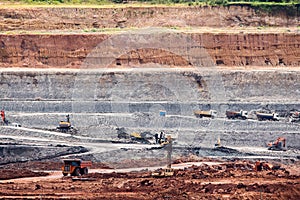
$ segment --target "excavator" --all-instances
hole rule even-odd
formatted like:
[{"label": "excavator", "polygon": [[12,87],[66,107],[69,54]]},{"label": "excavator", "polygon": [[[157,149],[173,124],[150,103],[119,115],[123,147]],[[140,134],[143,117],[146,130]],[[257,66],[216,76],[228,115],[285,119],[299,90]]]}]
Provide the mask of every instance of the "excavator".
[{"label": "excavator", "polygon": [[275,150],[282,151],[286,151],[286,139],[283,137],[279,137],[273,142],[268,143],[268,150]]},{"label": "excavator", "polygon": [[71,126],[70,117],[68,113],[66,116],[67,120],[65,121],[61,121],[60,120],[59,125],[56,129],[61,132],[65,133],[70,132],[72,135],[72,133],[76,133],[76,130]]}]

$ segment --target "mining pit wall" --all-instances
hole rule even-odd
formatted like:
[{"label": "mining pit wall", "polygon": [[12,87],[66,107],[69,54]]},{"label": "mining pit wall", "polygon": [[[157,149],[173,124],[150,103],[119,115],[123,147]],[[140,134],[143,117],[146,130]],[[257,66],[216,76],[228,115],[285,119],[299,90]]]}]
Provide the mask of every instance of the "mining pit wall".
[{"label": "mining pit wall", "polygon": [[[281,9],[277,12],[267,12],[248,6],[229,6],[225,7],[180,7],[108,8],[104,9],[84,8],[0,8],[0,68],[0,107],[7,111],[7,118],[12,122],[19,122],[26,130],[8,127],[3,128],[1,134],[29,139],[33,136],[40,138],[48,137],[48,133],[25,128],[55,129],[59,120],[65,119],[65,114],[70,113],[72,124],[79,130],[78,134],[94,138],[112,140],[117,139],[116,127],[126,127],[128,132],[133,132],[149,130],[153,133],[164,129],[172,134],[177,134],[180,145],[197,146],[212,146],[220,134],[224,145],[249,146],[265,146],[265,142],[282,135],[287,138],[289,147],[299,149],[299,124],[287,122],[287,116],[290,110],[299,110],[300,84],[300,62],[299,7],[294,10]],[[186,57],[164,49],[163,39],[161,43],[162,48],[141,48],[131,49],[114,57],[107,57],[113,61],[110,65],[100,66],[94,71],[86,71],[86,61],[94,50],[113,37],[128,30],[132,31],[144,27],[160,27],[178,29],[178,33],[188,36],[197,46],[202,48],[210,63],[203,66],[194,66]],[[282,119],[278,122],[260,122],[256,120],[226,120],[225,109],[253,111],[260,110],[277,111]],[[193,114],[194,109],[214,109],[218,111],[217,119],[198,119]],[[165,67],[169,70],[137,71],[127,68],[134,67],[140,69],[154,66]],[[158,116],[159,110],[165,110],[168,115],[164,118]],[[1,154],[13,158],[15,154],[7,154],[7,150],[0,149]],[[61,141],[74,142],[71,134],[67,139],[55,138]],[[122,48],[127,43],[118,43]],[[111,47],[104,45],[106,52]],[[184,69],[176,71],[176,66]],[[143,33],[151,32],[150,28]],[[274,32],[274,27],[280,28]]]},{"label": "mining pit wall", "polygon": [[[197,33],[187,35],[194,41],[195,45],[202,47],[215,65],[220,66],[276,66],[280,67],[289,66],[300,66],[300,34],[296,33],[264,33],[260,34],[256,33]],[[12,35],[0,34],[0,67],[11,67],[60,68],[81,68],[86,58],[92,51],[114,35],[102,34],[71,34],[53,35],[41,34],[34,35],[28,34]],[[131,61],[135,64],[154,63],[181,66],[185,66],[190,63],[180,55],[174,55],[174,52],[169,52],[163,49],[164,45],[163,40],[161,44],[161,49],[133,49],[117,57],[109,58],[114,60],[119,59],[118,63],[112,63],[113,67],[120,67],[128,65]],[[125,42],[118,44],[122,47],[127,44]]]},{"label": "mining pit wall", "polygon": [[[140,112],[148,112],[153,105],[161,105],[168,113],[179,114],[187,107],[191,107],[190,114],[192,113],[192,108],[196,109],[200,107],[204,109],[209,109],[213,107],[218,108],[225,105],[229,108],[250,110],[264,108],[285,112],[299,107],[300,89],[300,71],[219,71],[219,74],[203,72],[199,69],[195,71],[140,72],[138,71],[120,72],[109,72],[97,71],[87,73],[84,70],[64,72],[14,70],[10,71],[1,71],[0,78],[1,107],[11,111],[26,112],[73,112],[108,113],[112,112],[116,113],[121,112],[129,113]],[[209,80],[217,80],[216,87],[209,86]],[[219,96],[213,98],[214,92]]]}]

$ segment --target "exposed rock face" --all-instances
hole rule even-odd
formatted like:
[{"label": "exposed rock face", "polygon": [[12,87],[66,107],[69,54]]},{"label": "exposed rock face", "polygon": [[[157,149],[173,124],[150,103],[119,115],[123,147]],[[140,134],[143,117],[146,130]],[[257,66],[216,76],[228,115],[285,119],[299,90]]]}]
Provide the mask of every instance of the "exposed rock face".
[{"label": "exposed rock face", "polygon": [[[285,11],[267,14],[248,7],[228,6],[230,7],[142,8],[111,8],[107,9],[49,8],[0,9],[0,31],[0,67],[7,67],[0,72],[0,106],[7,111],[9,121],[21,123],[23,127],[33,127],[54,129],[60,119],[64,119],[66,113],[71,113],[72,123],[79,130],[79,134],[101,139],[116,139],[116,127],[125,127],[131,132],[150,130],[157,132],[165,128],[171,133],[178,133],[180,145],[190,145],[196,141],[197,145],[206,145],[211,146],[219,134],[224,134],[224,144],[247,146],[252,145],[264,146],[264,139],[270,139],[284,132],[292,147],[299,148],[298,124],[286,124],[289,111],[299,108],[300,84],[300,36],[298,32],[299,15]],[[97,70],[84,70],[86,61],[90,58],[98,58],[94,50],[102,52],[101,45],[115,35],[100,32],[102,28],[147,27],[182,27],[180,34],[188,35],[199,49],[203,48],[205,56],[198,55],[199,60],[206,56],[211,63],[195,67],[189,58],[191,51],[183,55],[164,47],[165,41],[175,44],[179,41],[157,40],[162,47],[152,48],[145,39],[143,47],[128,48],[123,51],[117,51],[120,46],[126,47],[126,42],[106,44],[107,59],[112,62],[106,65],[100,62]],[[260,110],[277,111],[282,118],[280,122],[261,122],[256,120],[238,121],[225,120],[225,109],[246,110],[254,116],[253,111]],[[1,130],[1,135],[19,137],[28,140],[32,137],[48,138],[50,133],[33,130],[20,131],[13,126]],[[214,109],[218,111],[218,119],[199,119],[192,115],[195,109]],[[258,26],[292,26],[296,30],[255,33]],[[70,136],[67,141],[64,135],[53,134],[51,142],[65,141],[73,142],[75,137]],[[235,30],[227,33],[205,31],[203,27],[216,27],[224,31],[234,26]],[[240,26],[252,26],[254,31],[238,31]],[[166,110],[168,117],[158,116],[160,109]],[[202,31],[192,31],[202,26]],[[37,30],[32,32],[26,34],[26,30]],[[17,34],[8,34],[11,29]],[[5,131],[12,127],[15,131]],[[10,149],[0,149],[3,153]],[[89,33],[82,34],[85,28]],[[93,34],[91,29],[99,32]],[[50,69],[33,69],[35,68],[52,68]],[[39,148],[31,151],[38,152]]]},{"label": "exposed rock face", "polygon": [[[124,105],[129,107],[123,112],[146,112],[150,105],[158,104],[162,103],[168,111],[175,113],[180,112],[180,104],[192,104],[196,102],[201,104],[228,103],[237,104],[248,109],[254,109],[257,104],[265,103],[282,104],[295,104],[300,97],[299,83],[300,77],[299,71],[280,72],[272,71],[220,71],[219,74],[209,73],[203,73],[200,68],[197,72],[178,72],[174,71],[162,72],[137,72],[132,71],[124,72],[99,72],[87,73],[83,71],[73,72],[50,72],[42,71],[28,72],[24,71],[16,72],[9,71],[0,73],[0,81],[1,105],[7,109],[13,111],[36,112],[117,112],[124,110]],[[221,88],[209,86],[207,81],[212,79],[220,83]],[[218,93],[217,99],[211,98],[214,92]],[[279,106],[276,106],[272,109],[285,109]]]},{"label": "exposed rock face", "polygon": [[[300,66],[300,34],[292,33],[246,34],[241,33],[235,34],[226,34],[201,33],[197,34],[192,34],[191,38],[205,49],[216,65],[225,66]],[[71,35],[0,35],[0,67],[39,67],[43,68],[52,67],[80,68],[81,64],[92,50],[107,39],[111,35],[100,34],[96,35],[90,34],[81,35],[73,34]],[[125,65],[141,65],[147,63],[157,63],[165,65],[186,66],[190,64],[179,55],[160,49],[147,49],[133,49],[117,58],[113,58],[114,62],[112,67],[121,67]]]},{"label": "exposed rock face", "polygon": [[54,146],[50,146],[46,147],[36,146],[29,147],[25,145],[20,145],[16,144],[10,145],[2,145],[1,143],[0,148],[0,156],[6,159],[1,159],[0,164],[1,165],[9,163],[20,162],[24,162],[30,160],[36,160],[49,159],[64,155],[68,155],[71,152],[78,153],[87,151],[85,148],[81,147],[76,147]]}]

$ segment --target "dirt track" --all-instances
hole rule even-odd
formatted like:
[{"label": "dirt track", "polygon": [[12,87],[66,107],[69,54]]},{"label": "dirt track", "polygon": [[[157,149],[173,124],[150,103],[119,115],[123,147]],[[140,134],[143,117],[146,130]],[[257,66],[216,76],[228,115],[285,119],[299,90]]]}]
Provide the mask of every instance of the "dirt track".
[{"label": "dirt track", "polygon": [[[295,169],[285,165],[283,170],[255,172],[253,169],[254,163],[246,161],[226,162],[221,162],[221,164],[203,164],[199,166],[191,166],[185,169],[177,169],[175,177],[165,178],[155,178],[151,177],[151,172],[111,173],[91,173],[76,181],[69,177],[63,178],[60,172],[51,172],[51,176],[40,178],[20,179],[7,181],[0,183],[0,196],[7,199],[12,198],[33,198],[54,199],[63,198],[82,199],[82,197],[89,199],[188,199],[257,199],[261,198],[266,199],[298,199],[300,194],[299,172],[299,168]],[[183,162],[180,166],[184,166]],[[99,169],[97,171],[104,171]]]}]

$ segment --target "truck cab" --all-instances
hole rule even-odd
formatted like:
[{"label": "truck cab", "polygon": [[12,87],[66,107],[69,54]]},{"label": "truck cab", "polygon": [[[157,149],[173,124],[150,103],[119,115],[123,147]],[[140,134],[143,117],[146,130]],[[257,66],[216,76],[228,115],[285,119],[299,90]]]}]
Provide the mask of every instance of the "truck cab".
[{"label": "truck cab", "polygon": [[248,119],[248,111],[245,111],[241,110],[240,112],[243,119]]},{"label": "truck cab", "polygon": [[89,168],[92,164],[92,162],[90,161],[83,161],[80,159],[65,159],[61,161],[63,161],[62,172],[63,175],[66,176],[69,174],[72,176],[78,176],[86,174],[88,174],[88,166]]},{"label": "truck cab", "polygon": [[279,121],[279,114],[277,113],[273,113],[273,120]]}]

